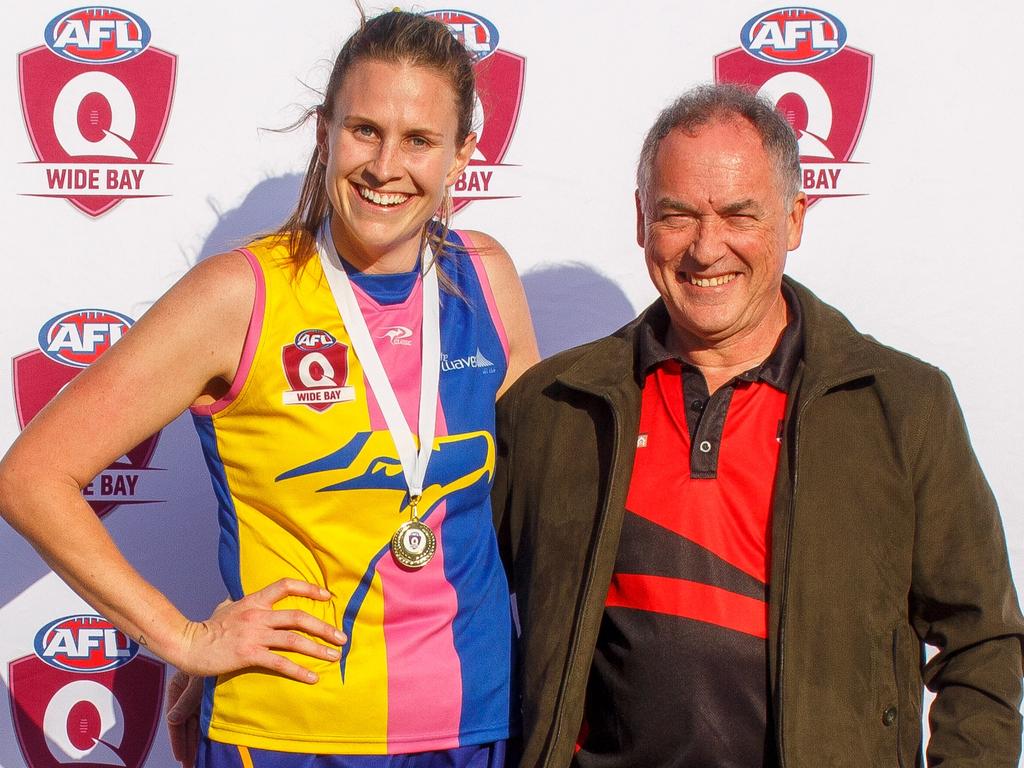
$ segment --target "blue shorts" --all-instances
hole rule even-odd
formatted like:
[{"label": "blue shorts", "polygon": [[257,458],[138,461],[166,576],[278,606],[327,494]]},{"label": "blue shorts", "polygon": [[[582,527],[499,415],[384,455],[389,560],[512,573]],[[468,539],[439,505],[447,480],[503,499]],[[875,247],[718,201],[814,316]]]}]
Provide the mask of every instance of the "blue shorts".
[{"label": "blue shorts", "polygon": [[196,768],[504,768],[507,742],[501,741],[479,745],[464,746],[451,749],[407,754],[389,755],[323,755],[283,752],[243,747],[215,742],[202,738],[199,745]]}]

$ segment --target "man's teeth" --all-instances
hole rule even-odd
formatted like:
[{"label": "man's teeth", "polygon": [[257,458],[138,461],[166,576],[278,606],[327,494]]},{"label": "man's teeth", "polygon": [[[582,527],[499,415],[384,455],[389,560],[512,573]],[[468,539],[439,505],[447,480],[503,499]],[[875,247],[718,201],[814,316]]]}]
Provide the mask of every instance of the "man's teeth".
[{"label": "man's teeth", "polygon": [[729,274],[708,278],[699,278],[689,274],[689,282],[693,285],[701,287],[711,287],[720,286],[729,283],[737,276],[735,272]]},{"label": "man's teeth", "polygon": [[366,199],[376,204],[385,206],[401,204],[409,198],[409,195],[398,193],[378,193],[366,187],[359,187],[360,194]]}]

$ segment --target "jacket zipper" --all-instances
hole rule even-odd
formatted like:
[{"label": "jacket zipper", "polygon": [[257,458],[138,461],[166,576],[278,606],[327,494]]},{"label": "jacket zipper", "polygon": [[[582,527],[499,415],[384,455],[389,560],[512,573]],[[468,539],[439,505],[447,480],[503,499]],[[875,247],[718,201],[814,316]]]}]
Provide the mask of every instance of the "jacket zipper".
[{"label": "jacket zipper", "polygon": [[788,599],[788,588],[795,518],[799,468],[799,436],[801,423],[805,412],[812,402],[829,389],[831,385],[821,387],[813,392],[801,405],[797,414],[793,432],[793,452],[792,483],[785,558],[785,564],[783,572],[782,601],[780,606],[778,651],[779,659],[777,692],[776,699],[777,723],[777,747],[779,768],[785,768],[786,763],[784,744],[784,721],[785,713],[782,704],[782,696],[785,662],[785,633],[786,629],[785,616]]},{"label": "jacket zipper", "polygon": [[[587,626],[584,620],[588,615],[588,598],[593,586],[596,553],[600,551],[607,524],[607,513],[613,489],[620,441],[619,428],[619,418],[609,396],[602,395],[601,399],[606,403],[612,415],[614,439],[608,486],[601,512],[599,527],[591,553],[591,561],[587,574],[583,595],[583,604],[578,617],[575,629]],[[577,665],[580,646],[580,631],[573,631],[572,642],[569,653],[569,661],[561,681],[559,695],[554,712],[559,713],[551,743],[553,747],[559,743],[564,715],[562,704],[572,671]],[[544,764],[545,768],[551,764],[553,749],[549,749]]]}]

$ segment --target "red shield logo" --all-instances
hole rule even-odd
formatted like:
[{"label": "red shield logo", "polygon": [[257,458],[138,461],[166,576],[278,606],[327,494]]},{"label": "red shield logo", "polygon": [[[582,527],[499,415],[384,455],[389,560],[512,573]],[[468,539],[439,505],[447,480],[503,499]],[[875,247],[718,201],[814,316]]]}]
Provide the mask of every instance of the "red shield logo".
[{"label": "red shield logo", "polygon": [[475,153],[462,177],[456,182],[453,193],[454,211],[458,211],[474,199],[498,199],[516,196],[502,180],[503,160],[513,137],[523,96],[525,80],[525,57],[499,49],[476,66],[478,96],[482,107],[482,119],[478,128],[478,141]]},{"label": "red shield logo", "polygon": [[477,83],[478,108],[473,118],[478,140],[476,150],[465,171],[457,181],[453,190],[453,211],[458,211],[474,199],[497,199],[517,196],[510,171],[512,167],[502,163],[514,133],[522,100],[525,80],[525,58],[498,48],[499,32],[491,21],[475,13],[463,10],[446,9],[430,11],[425,14],[446,24],[455,36],[466,46],[476,59],[474,67]]},{"label": "red shield logo", "polygon": [[60,57],[44,45],[19,54],[19,84],[23,114],[30,139],[43,172],[27,194],[62,197],[93,218],[102,215],[127,197],[159,196],[146,186],[154,168],[152,161],[161,142],[170,113],[176,70],[176,56],[151,46],[135,57],[102,65],[88,65]]},{"label": "red shield logo", "polygon": [[15,733],[28,768],[58,768],[69,764],[119,766],[141,768],[150,751],[158,723],[163,693],[164,665],[151,658],[139,656],[126,665],[103,672],[80,673],[61,670],[49,665],[32,654],[11,662],[9,666],[9,690]]},{"label": "red shield logo", "polygon": [[[159,499],[146,498],[144,483],[140,484],[140,479],[149,469],[149,464],[155,451],[159,437],[157,433],[141,443],[104,471],[82,492],[97,516],[103,517],[122,504],[150,503]],[[32,350],[13,359],[13,382],[18,423],[21,430],[66,385],[84,369],[58,363],[48,357],[41,350]]]},{"label": "red shield logo", "polygon": [[803,174],[803,188],[812,204],[823,197],[840,197],[866,194],[866,185],[862,178],[863,165],[851,160],[863,127],[868,106],[872,77],[872,54],[847,46],[828,58],[798,65],[777,65],[757,58],[740,47],[715,56],[715,82],[749,85],[769,98],[786,117],[797,133]]},{"label": "red shield logo", "polygon": [[[355,396],[354,388],[346,385],[348,374],[348,347],[330,337],[330,342],[326,344],[306,345],[304,349],[295,344],[285,346],[282,350],[282,363],[287,381],[291,389],[283,393],[283,403],[289,405],[304,405],[318,412],[323,412],[334,404],[353,400]],[[297,337],[302,337],[308,330]]]}]

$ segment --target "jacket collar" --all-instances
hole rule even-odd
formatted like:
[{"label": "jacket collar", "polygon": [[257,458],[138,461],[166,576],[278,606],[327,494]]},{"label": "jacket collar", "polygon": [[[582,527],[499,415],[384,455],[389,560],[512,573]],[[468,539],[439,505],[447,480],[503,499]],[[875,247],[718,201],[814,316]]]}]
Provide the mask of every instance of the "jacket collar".
[{"label": "jacket collar", "polygon": [[[818,299],[810,290],[786,276],[784,280],[799,301],[804,335],[802,388],[811,392],[825,390],[876,374],[883,368],[875,343],[859,333],[841,313]],[[600,397],[614,399],[622,395],[630,396],[639,392],[642,382],[639,360],[639,335],[646,316],[653,312],[664,312],[662,301],[658,299],[635,319],[611,335],[587,345],[575,362],[556,378],[565,386]]]},{"label": "jacket collar", "polygon": [[803,377],[802,388],[809,392],[823,391],[861,379],[873,376],[885,368],[876,343],[856,330],[846,317],[837,310],[819,299],[809,289],[785,275],[783,280],[793,291],[800,303],[804,325]]}]

